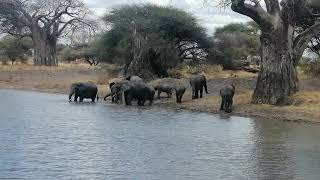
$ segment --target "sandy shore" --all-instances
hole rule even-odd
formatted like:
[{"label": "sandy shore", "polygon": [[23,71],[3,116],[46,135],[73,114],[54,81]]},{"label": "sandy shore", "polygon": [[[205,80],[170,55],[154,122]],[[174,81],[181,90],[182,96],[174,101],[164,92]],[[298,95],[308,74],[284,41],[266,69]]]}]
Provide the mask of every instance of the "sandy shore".
[{"label": "sandy shore", "polygon": [[[288,121],[305,122],[320,122],[320,81],[317,79],[300,76],[300,92],[295,96],[293,105],[287,106],[254,105],[249,103],[256,81],[256,75],[240,72],[233,71],[231,72],[222,72],[217,75],[207,74],[209,94],[205,94],[203,99],[191,100],[191,89],[187,78],[180,80],[187,86],[187,91],[184,96],[182,105],[175,103],[175,98],[163,98],[155,100],[154,105],[161,106],[168,108],[182,109],[194,111],[208,112],[227,116],[234,115],[246,117],[252,117],[266,119],[275,119]],[[119,75],[120,68],[110,65],[104,65],[96,67],[90,67],[87,65],[62,65],[58,67],[34,67],[30,65],[6,66],[0,66],[0,89],[10,89],[27,90],[67,94],[71,83],[83,81],[92,81],[98,84],[99,88],[99,96],[103,97],[109,90],[106,85]],[[220,99],[218,93],[221,86],[232,82],[236,87],[236,95],[234,99],[234,113],[228,114],[219,111]],[[174,80],[169,78],[155,81],[150,83],[167,82],[173,84]],[[101,103],[111,103],[109,101]]]}]

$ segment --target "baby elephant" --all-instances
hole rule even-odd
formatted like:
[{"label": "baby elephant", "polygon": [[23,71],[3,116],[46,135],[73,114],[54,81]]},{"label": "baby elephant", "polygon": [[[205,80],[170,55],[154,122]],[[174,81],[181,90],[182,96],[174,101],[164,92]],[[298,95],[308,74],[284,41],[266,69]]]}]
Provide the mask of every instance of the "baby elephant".
[{"label": "baby elephant", "polygon": [[230,113],[232,112],[233,97],[235,93],[235,86],[233,85],[228,85],[224,87],[220,90],[220,95],[222,99],[221,101],[221,105],[220,110],[225,110],[225,112]]},{"label": "baby elephant", "polygon": [[172,97],[172,93],[174,89],[173,87],[167,84],[161,84],[154,86],[155,91],[158,91],[158,98],[160,98],[160,94],[163,92],[167,93],[167,97],[170,98]]},{"label": "baby elephant", "polygon": [[175,87],[176,97],[176,102],[178,103],[182,103],[182,98],[186,90],[186,87],[182,85],[178,85]]}]

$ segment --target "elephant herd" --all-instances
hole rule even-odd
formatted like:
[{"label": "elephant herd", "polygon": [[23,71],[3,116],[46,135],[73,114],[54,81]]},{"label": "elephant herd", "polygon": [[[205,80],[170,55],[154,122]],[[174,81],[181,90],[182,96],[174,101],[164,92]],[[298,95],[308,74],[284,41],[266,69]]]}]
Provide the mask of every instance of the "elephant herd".
[{"label": "elephant herd", "polygon": [[[160,98],[161,93],[166,93],[167,97],[171,98],[173,93],[175,94],[177,103],[182,103],[182,98],[187,88],[183,85],[178,83],[174,85],[166,84],[149,85],[143,81],[143,79],[137,76],[130,76],[118,82],[113,82],[109,84],[111,92],[104,97],[105,102],[109,96],[111,97],[111,101],[115,103],[122,102],[124,97],[125,105],[132,105],[133,102],[137,102],[138,106],[144,106],[146,102],[149,102],[149,105],[152,105],[156,91],[157,93],[157,97]],[[70,88],[69,99],[69,102],[74,94],[74,100],[75,102],[79,100],[81,102],[85,99],[91,99],[92,102],[98,101],[99,98],[97,94],[98,90],[97,86],[92,82],[87,82],[85,83],[82,82],[78,83],[73,83]],[[203,89],[208,94],[206,77],[203,75],[194,75],[190,77],[190,85],[192,89],[192,99],[203,98]],[[220,110],[230,113],[232,111],[233,97],[235,93],[235,85],[228,85],[223,87],[220,91],[221,101],[221,105]]]}]

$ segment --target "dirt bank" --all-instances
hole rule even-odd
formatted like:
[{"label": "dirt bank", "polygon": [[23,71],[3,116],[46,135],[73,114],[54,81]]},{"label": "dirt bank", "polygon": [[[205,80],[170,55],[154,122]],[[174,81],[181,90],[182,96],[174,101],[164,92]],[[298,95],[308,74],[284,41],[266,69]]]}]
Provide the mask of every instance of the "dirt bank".
[{"label": "dirt bank", "polygon": [[[205,94],[203,99],[191,100],[191,90],[187,78],[180,81],[186,85],[187,91],[184,96],[182,104],[176,104],[174,99],[163,98],[155,100],[155,105],[167,107],[197,111],[217,113],[228,116],[229,115],[219,111],[220,100],[218,93],[221,86],[225,84],[232,83],[236,86],[236,95],[234,99],[234,112],[230,115],[237,115],[247,117],[257,117],[265,119],[272,119],[287,120],[301,122],[320,122],[320,81],[317,79],[300,76],[300,92],[295,96],[293,105],[287,106],[254,105],[249,103],[256,81],[256,75],[237,71],[225,71],[217,73],[207,73],[209,94]],[[68,93],[71,82],[88,81],[92,81],[98,84],[99,88],[99,96],[101,97],[109,91],[107,84],[120,75],[120,68],[110,65],[104,65],[96,67],[90,67],[87,65],[67,65],[63,64],[59,67],[34,67],[30,65],[8,66],[0,66],[0,89],[11,89],[28,90],[58,93]],[[172,83],[175,81],[169,78],[155,81],[150,83],[156,83],[163,82]]]}]

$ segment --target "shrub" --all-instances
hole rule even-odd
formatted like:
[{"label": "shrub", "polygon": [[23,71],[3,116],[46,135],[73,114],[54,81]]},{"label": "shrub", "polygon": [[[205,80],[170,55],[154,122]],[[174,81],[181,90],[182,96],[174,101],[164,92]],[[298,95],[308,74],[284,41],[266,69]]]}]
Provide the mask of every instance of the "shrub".
[{"label": "shrub", "polygon": [[320,59],[314,60],[309,60],[305,59],[300,62],[300,67],[303,72],[308,75],[313,76],[318,76],[319,78],[320,74]]}]

